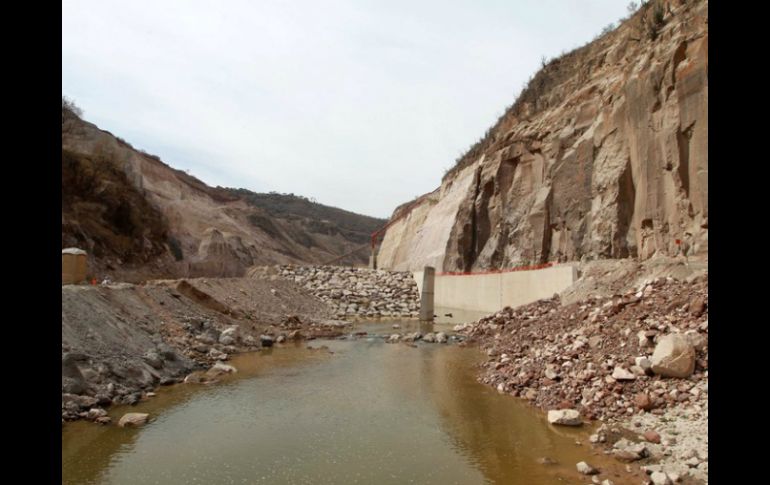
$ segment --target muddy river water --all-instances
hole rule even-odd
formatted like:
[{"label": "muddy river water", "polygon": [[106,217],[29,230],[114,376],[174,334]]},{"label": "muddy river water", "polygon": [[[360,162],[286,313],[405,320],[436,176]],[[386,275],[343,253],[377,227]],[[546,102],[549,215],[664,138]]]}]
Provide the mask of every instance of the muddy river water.
[{"label": "muddy river water", "polygon": [[[584,460],[603,470],[602,476],[623,484],[621,467],[587,445],[590,427],[575,429],[550,426],[541,413],[519,399],[501,394],[476,382],[477,365],[484,357],[477,348],[417,342],[416,348],[405,344],[386,344],[382,338],[364,337],[288,344],[234,357],[230,363],[240,371],[211,386],[179,385],[159,389],[156,397],[132,407],[114,407],[110,413],[115,421],[126,411],[149,412],[152,422],[140,429],[127,429],[84,422],[67,423],[62,430],[63,482],[69,484],[466,484],[494,483],[516,484],[590,483],[590,479],[577,473],[574,464]],[[387,335],[393,322],[360,325],[354,330]],[[548,465],[540,463],[545,456],[557,463]],[[417,323],[403,322],[402,332]]]}]

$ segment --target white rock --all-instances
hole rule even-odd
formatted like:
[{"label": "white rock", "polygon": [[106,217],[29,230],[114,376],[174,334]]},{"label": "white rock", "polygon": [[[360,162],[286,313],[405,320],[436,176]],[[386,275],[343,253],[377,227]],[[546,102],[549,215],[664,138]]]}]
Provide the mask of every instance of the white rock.
[{"label": "white rock", "polygon": [[612,378],[618,380],[636,380],[636,375],[629,371],[619,366],[616,366],[613,371]]},{"label": "white rock", "polygon": [[558,425],[575,426],[583,425],[579,412],[573,409],[564,409],[562,410],[549,410],[547,419],[549,423]]},{"label": "white rock", "polygon": [[585,475],[594,475],[598,473],[599,473],[599,471],[587,463],[583,461],[582,461],[578,463],[577,463],[576,467],[578,472]]},{"label": "white rock", "polygon": [[211,369],[227,373],[237,373],[237,369],[234,366],[222,363],[223,362],[218,362],[213,365]]}]

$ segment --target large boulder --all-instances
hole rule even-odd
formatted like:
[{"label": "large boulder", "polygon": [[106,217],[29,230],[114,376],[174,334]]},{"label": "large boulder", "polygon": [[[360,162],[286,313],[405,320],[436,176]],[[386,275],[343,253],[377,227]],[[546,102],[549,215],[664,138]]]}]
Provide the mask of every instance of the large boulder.
[{"label": "large boulder", "polygon": [[678,334],[670,334],[661,338],[656,347],[652,357],[652,371],[660,376],[684,378],[689,377],[694,371],[696,357],[694,348],[687,338]]}]

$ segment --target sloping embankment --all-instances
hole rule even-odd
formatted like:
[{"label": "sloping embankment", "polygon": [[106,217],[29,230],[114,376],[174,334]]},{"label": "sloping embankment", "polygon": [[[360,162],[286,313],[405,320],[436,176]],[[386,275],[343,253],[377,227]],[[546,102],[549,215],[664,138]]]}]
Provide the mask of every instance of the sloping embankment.
[{"label": "sloping embankment", "polygon": [[142,286],[127,284],[104,286],[62,286],[62,418],[67,419],[87,418],[95,420],[106,417],[101,407],[114,403],[136,403],[156,386],[179,382],[192,371],[226,359],[233,353],[260,349],[262,334],[275,339],[334,335],[344,323],[333,320],[328,306],[293,283],[282,280],[271,281],[246,278],[200,279],[156,281]]}]

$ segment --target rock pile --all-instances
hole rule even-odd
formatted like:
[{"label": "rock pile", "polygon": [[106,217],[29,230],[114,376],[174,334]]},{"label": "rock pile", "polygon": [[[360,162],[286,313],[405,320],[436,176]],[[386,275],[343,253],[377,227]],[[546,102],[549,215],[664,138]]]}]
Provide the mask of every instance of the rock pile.
[{"label": "rock pile", "polygon": [[637,290],[607,298],[590,299],[562,307],[557,297],[514,309],[506,308],[473,324],[460,325],[455,329],[479,341],[489,357],[481,381],[515,396],[525,397],[543,409],[575,408],[588,418],[624,417],[647,411],[657,414],[676,404],[688,404],[698,409],[705,394],[701,388],[708,378],[708,289],[706,277],[688,283],[662,278],[644,284]]},{"label": "rock pile", "polygon": [[600,418],[607,422],[589,439],[593,443],[603,443],[614,457],[623,462],[641,462],[652,483],[675,483],[686,475],[708,482],[708,283],[706,274],[687,283],[664,277],[644,282],[636,289],[605,298],[592,298],[563,306],[557,297],[514,309],[506,308],[475,323],[458,325],[455,329],[480,343],[489,357],[479,380],[504,392],[530,400],[534,404],[549,411],[549,423],[565,424],[556,419],[570,412],[591,419]]},{"label": "rock pile", "polygon": [[411,272],[397,272],[359,268],[331,266],[306,267],[302,266],[285,265],[275,269],[281,277],[297,283],[329,305],[338,318],[355,317],[417,317],[419,308],[419,293]]}]

